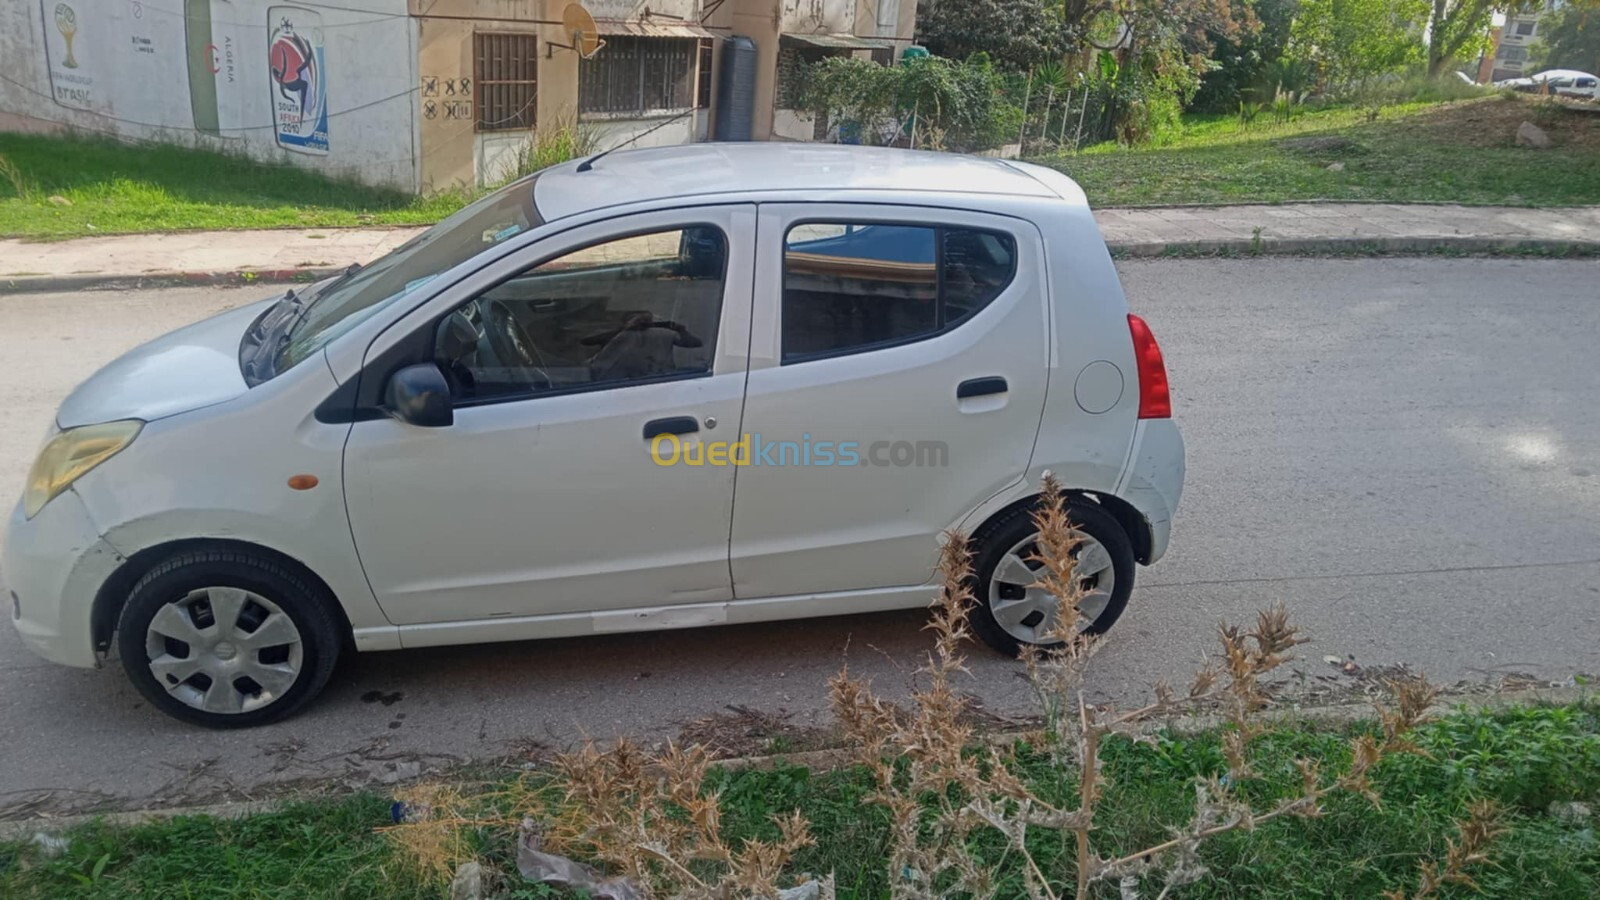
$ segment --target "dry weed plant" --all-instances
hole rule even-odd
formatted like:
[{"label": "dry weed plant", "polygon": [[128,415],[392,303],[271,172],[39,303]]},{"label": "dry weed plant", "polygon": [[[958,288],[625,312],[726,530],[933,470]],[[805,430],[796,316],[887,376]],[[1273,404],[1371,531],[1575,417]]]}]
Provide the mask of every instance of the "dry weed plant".
[{"label": "dry weed plant", "polygon": [[646,896],[712,900],[750,897],[771,898],[780,895],[778,881],[796,852],[815,843],[806,820],[798,812],[774,819],[780,835],[774,842],[748,839],[735,848],[722,839],[720,796],[704,786],[712,759],[705,747],[670,744],[661,753],[647,754],[629,741],[620,741],[605,751],[588,742],[578,751],[556,757],[556,766],[563,796],[560,804],[569,833],[553,836],[552,845],[580,857],[595,860],[640,886]]},{"label": "dry weed plant", "polygon": [[[778,885],[796,852],[815,843],[806,820],[797,813],[774,819],[780,837],[771,841],[747,839],[731,847],[721,835],[722,812],[718,793],[705,787],[712,759],[706,747],[669,744],[660,752],[648,752],[626,739],[603,749],[589,740],[580,749],[554,757],[555,784],[528,777],[470,799],[446,783],[423,783],[395,793],[404,821],[386,830],[403,855],[427,879],[447,883],[459,865],[477,856],[468,834],[485,830],[516,838],[518,867],[525,878],[562,883],[595,896],[720,900],[796,897],[833,900],[832,879],[817,880],[801,893]],[[573,858],[598,863],[599,872]]]},{"label": "dry weed plant", "polygon": [[[1076,796],[1056,796],[1023,778],[1019,749],[980,748],[967,715],[970,700],[951,683],[967,670],[961,644],[969,638],[968,614],[975,601],[971,546],[963,535],[947,534],[940,558],[941,587],[932,605],[933,648],[920,668],[909,706],[889,704],[846,668],[829,681],[831,702],[848,740],[876,785],[871,800],[887,809],[889,895],[897,900],[992,896],[1018,876],[1029,900],[1086,897],[1102,881],[1116,884],[1123,899],[1137,898],[1142,885],[1159,885],[1158,900],[1209,874],[1198,851],[1208,838],[1286,817],[1317,817],[1330,793],[1347,792],[1380,802],[1369,775],[1382,758],[1397,753],[1422,753],[1408,737],[1434,700],[1436,691],[1422,679],[1390,682],[1391,703],[1377,704],[1378,728],[1350,739],[1351,763],[1328,773],[1317,759],[1298,759],[1299,791],[1270,804],[1254,805],[1240,787],[1252,779],[1252,743],[1268,729],[1260,714],[1269,701],[1262,680],[1290,660],[1304,638],[1281,606],[1260,612],[1252,629],[1219,624],[1220,656],[1202,667],[1183,691],[1157,683],[1152,703],[1123,712],[1092,705],[1083,698],[1082,676],[1099,643],[1079,629],[1080,582],[1075,574],[1077,543],[1067,500],[1055,478],[1047,477],[1037,513],[1036,583],[1060,600],[1047,647],[1023,652],[1027,675],[1045,714],[1043,726],[1030,740],[1059,771],[1077,776]],[[474,857],[465,835],[486,829],[517,834],[519,867],[528,878],[561,871],[547,880],[598,891],[594,896],[732,900],[736,898],[833,898],[831,875],[799,889],[778,887],[797,852],[815,842],[800,814],[774,818],[779,838],[731,845],[723,838],[720,796],[705,786],[712,757],[706,747],[671,745],[652,753],[625,739],[603,750],[592,742],[554,759],[555,782],[526,777],[473,804],[447,785],[420,785],[396,796],[418,814],[389,830],[404,853],[426,874],[447,881],[455,865]],[[1199,710],[1221,716],[1224,775],[1196,780],[1194,814],[1165,840],[1130,853],[1107,855],[1095,848],[1096,821],[1110,780],[1101,763],[1107,737],[1149,741],[1151,724]],[[1475,807],[1441,863],[1422,862],[1415,893],[1393,892],[1390,900],[1423,900],[1447,884],[1472,885],[1466,869],[1485,860],[1485,848],[1498,832],[1492,808]],[[1076,846],[1073,873],[1044,871],[1034,855],[1042,831]],[[975,838],[989,831],[1000,834],[1006,849],[997,859],[979,859]],[[594,861],[606,875],[566,857]]]},{"label": "dry weed plant", "polygon": [[[1225,832],[1255,827],[1283,816],[1320,816],[1323,799],[1334,792],[1353,792],[1379,802],[1368,775],[1381,759],[1396,752],[1419,752],[1407,737],[1434,699],[1435,690],[1422,679],[1392,684],[1393,706],[1379,706],[1380,733],[1351,739],[1352,762],[1342,773],[1324,773],[1318,760],[1300,759],[1301,791],[1264,808],[1255,808],[1238,788],[1253,777],[1250,745],[1266,728],[1257,714],[1269,703],[1261,679],[1291,659],[1291,650],[1305,640],[1281,606],[1260,613],[1253,629],[1219,624],[1220,661],[1202,667],[1183,693],[1158,683],[1152,703],[1129,711],[1108,711],[1085,702],[1081,688],[1084,670],[1099,644],[1080,630],[1077,605],[1084,593],[1075,574],[1077,543],[1066,498],[1055,478],[1047,476],[1035,520],[1038,526],[1035,587],[1050,591],[1060,601],[1047,648],[1024,651],[1028,676],[1046,716],[1041,739],[1053,763],[1079,776],[1076,798],[1045,797],[1016,773],[1017,759],[994,749],[973,752],[971,730],[960,724],[964,701],[951,687],[951,678],[965,669],[960,643],[968,637],[967,615],[974,601],[970,543],[962,535],[947,534],[940,566],[943,584],[932,608],[935,645],[922,667],[908,714],[901,715],[846,669],[830,682],[834,711],[876,781],[874,800],[889,810],[891,897],[912,899],[992,895],[1004,869],[1019,870],[1029,900],[1088,895],[1092,885],[1111,880],[1132,897],[1145,880],[1161,884],[1161,898],[1208,873],[1197,851],[1204,840]],[[1103,856],[1094,845],[1095,818],[1109,781],[1101,765],[1103,742],[1110,735],[1145,741],[1150,722],[1201,709],[1215,710],[1224,718],[1223,751],[1228,770],[1222,778],[1196,781],[1195,813],[1166,840],[1123,856]],[[1029,847],[1030,829],[1070,833],[1076,846],[1075,878],[1070,885],[1042,870]],[[1007,843],[1007,857],[988,865],[975,858],[969,836],[984,827],[1000,833]],[[1424,867],[1424,887],[1471,862],[1486,834],[1470,831],[1463,825],[1462,857],[1430,875]]]},{"label": "dry weed plant", "polygon": [[1420,863],[1419,882],[1416,892],[1408,895],[1403,889],[1383,894],[1385,900],[1424,900],[1438,895],[1441,888],[1447,884],[1457,884],[1476,891],[1478,886],[1468,873],[1468,867],[1487,861],[1486,847],[1504,830],[1498,821],[1499,811],[1491,802],[1484,801],[1476,804],[1471,808],[1468,819],[1460,823],[1458,839],[1448,839],[1446,856],[1442,865],[1426,860]]}]

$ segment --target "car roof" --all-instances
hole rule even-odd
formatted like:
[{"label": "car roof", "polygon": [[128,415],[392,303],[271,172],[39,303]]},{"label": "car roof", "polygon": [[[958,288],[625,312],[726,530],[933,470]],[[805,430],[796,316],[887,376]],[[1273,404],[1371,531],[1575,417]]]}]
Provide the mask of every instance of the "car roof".
[{"label": "car roof", "polygon": [[1597,77],[1589,73],[1577,70],[1563,69],[1553,69],[1540,72],[1530,77],[1534,80],[1548,80],[1554,78],[1593,78]]},{"label": "car roof", "polygon": [[708,143],[618,151],[591,158],[588,164],[576,160],[542,171],[535,184],[535,202],[543,219],[552,220],[613,205],[722,194],[778,192],[902,191],[1052,197],[1060,195],[1022,168],[997,159],[945,153],[847,145],[770,142]]}]

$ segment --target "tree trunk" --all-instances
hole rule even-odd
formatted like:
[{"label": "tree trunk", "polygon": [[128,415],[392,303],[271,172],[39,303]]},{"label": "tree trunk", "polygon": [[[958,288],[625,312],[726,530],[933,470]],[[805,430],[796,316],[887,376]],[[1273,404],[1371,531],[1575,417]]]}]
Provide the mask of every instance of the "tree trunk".
[{"label": "tree trunk", "polygon": [[1448,59],[1444,49],[1448,0],[1433,0],[1428,39],[1428,59],[1427,74],[1430,79],[1437,78]]}]

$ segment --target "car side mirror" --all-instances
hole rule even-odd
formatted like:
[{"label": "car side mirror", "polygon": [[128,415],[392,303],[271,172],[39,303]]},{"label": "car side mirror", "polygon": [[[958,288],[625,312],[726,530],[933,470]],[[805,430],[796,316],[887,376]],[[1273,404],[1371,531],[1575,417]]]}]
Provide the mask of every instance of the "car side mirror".
[{"label": "car side mirror", "polygon": [[419,427],[447,427],[453,424],[453,405],[450,388],[444,374],[436,363],[429,362],[407,366],[396,371],[390,378],[385,396],[385,407],[389,414],[400,421]]}]

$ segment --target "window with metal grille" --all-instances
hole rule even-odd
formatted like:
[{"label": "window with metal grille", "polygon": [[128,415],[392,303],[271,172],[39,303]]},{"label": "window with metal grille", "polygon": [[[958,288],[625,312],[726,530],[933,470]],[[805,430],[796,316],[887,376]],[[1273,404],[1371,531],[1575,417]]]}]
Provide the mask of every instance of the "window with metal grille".
[{"label": "window with metal grille", "polygon": [[694,38],[664,38],[614,35],[607,37],[604,49],[592,58],[579,63],[579,109],[582,114],[640,114],[688,109],[695,105],[699,88],[697,65],[701,56],[699,41]]},{"label": "window with metal grille", "polygon": [[712,96],[713,72],[713,41],[709,39],[700,39],[698,43],[698,79],[696,95],[696,108],[704,109],[710,107]]},{"label": "window with metal grille", "polygon": [[536,119],[537,73],[537,35],[522,33],[481,32],[474,34],[476,124],[479,131],[533,129]]}]

